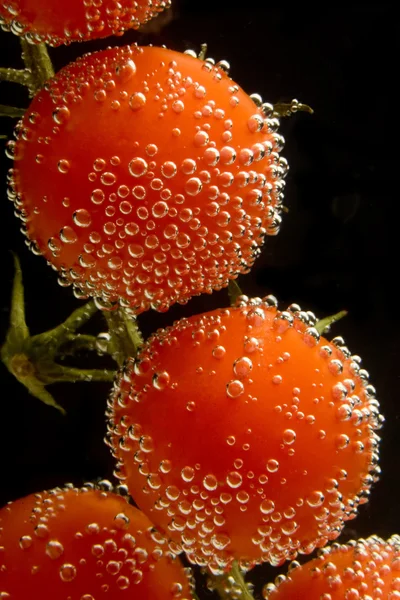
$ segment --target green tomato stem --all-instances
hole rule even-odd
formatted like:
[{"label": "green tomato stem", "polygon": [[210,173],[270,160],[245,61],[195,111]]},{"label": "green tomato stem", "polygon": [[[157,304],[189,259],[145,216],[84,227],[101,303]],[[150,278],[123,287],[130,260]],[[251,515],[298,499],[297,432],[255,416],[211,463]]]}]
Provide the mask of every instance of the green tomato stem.
[{"label": "green tomato stem", "polygon": [[236,561],[234,562],[230,572],[221,576],[209,576],[210,587],[218,592],[221,600],[231,600],[235,598],[240,598],[240,600],[255,600],[247,585]]},{"label": "green tomato stem", "polygon": [[235,306],[237,300],[243,293],[240,287],[237,282],[237,280],[230,280],[228,286],[228,293],[230,301],[230,306]]},{"label": "green tomato stem", "polygon": [[0,81],[5,81],[13,83],[17,83],[24,86],[29,87],[30,83],[29,84],[30,74],[26,69],[17,69],[4,67],[0,67]]},{"label": "green tomato stem", "polygon": [[118,365],[122,366],[126,358],[135,357],[143,341],[141,334],[138,328],[136,319],[130,315],[122,308],[110,312],[104,311],[104,316],[106,319],[111,337],[109,344],[109,352]]},{"label": "green tomato stem", "polygon": [[314,114],[314,111],[309,105],[300,103],[298,100],[294,99],[289,103],[277,103],[273,105],[273,117],[289,117],[298,112],[306,112],[310,114]]},{"label": "green tomato stem", "polygon": [[48,51],[45,44],[29,44],[26,40],[21,38],[22,56],[26,69],[30,73],[29,89],[31,96],[35,95],[43,86],[47,80],[54,76],[54,71]]},{"label": "green tomato stem", "polygon": [[314,328],[321,334],[325,333],[329,330],[330,326],[347,315],[349,311],[343,310],[335,314],[324,318],[318,321]]},{"label": "green tomato stem", "polygon": [[17,107],[9,106],[8,106],[0,104],[0,117],[21,118],[24,114],[25,110]]}]

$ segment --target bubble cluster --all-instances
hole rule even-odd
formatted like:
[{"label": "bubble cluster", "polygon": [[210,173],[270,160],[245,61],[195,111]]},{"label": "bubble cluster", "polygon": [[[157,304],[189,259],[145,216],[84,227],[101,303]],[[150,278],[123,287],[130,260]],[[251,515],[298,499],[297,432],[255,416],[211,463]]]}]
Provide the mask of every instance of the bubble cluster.
[{"label": "bubble cluster", "polygon": [[171,0],[99,0],[74,0],[67,2],[61,2],[57,0],[3,0],[0,5],[0,24],[2,29],[24,37],[32,44],[46,43],[52,46],[57,46],[75,41],[83,41],[115,35],[122,35],[127,29],[137,29],[165,9],[170,7]]},{"label": "bubble cluster", "polygon": [[[236,558],[245,569],[263,561],[278,565],[300,553],[308,553],[338,537],[346,520],[355,518],[359,506],[367,501],[371,485],[379,476],[378,456],[379,438],[376,432],[383,422],[373,388],[359,357],[351,354],[340,337],[328,342],[318,334],[315,315],[293,304],[285,311],[278,310],[275,297],[251,299],[241,296],[236,306],[176,321],[173,326],[159,330],[145,343],[136,359],[128,361],[117,378],[108,406],[108,432],[106,440],[118,462],[115,473],[127,487],[142,510],[169,535],[172,552],[185,551],[190,561],[219,573]],[[158,385],[161,373],[165,385]]]},{"label": "bubble cluster", "polygon": [[279,575],[274,584],[267,584],[263,590],[263,598],[271,600],[293,600],[302,597],[312,600],[349,600],[378,599],[397,600],[400,596],[400,537],[396,534],[386,541],[374,535],[366,539],[353,540],[345,544],[336,543],[319,551],[319,557],[301,566],[296,562],[291,563],[287,576]]},{"label": "bubble cluster", "polygon": [[269,104],[259,106],[230,79],[221,65],[161,48],[132,46],[112,49],[84,56],[62,70],[36,97],[16,130],[17,141],[8,142],[7,153],[15,162],[10,174],[9,198],[13,200],[31,249],[43,255],[59,272],[61,285],[72,285],[78,298],[96,297],[99,307],[108,308],[118,302],[138,313],[150,308],[163,311],[175,302],[186,303],[193,295],[221,289],[240,273],[247,273],[258,255],[265,235],[275,235],[279,230],[287,162],[278,154],[284,140],[276,131],[276,120],[268,117]]},{"label": "bubble cluster", "polygon": [[168,550],[165,538],[156,530],[146,516],[127,502],[107,480],[96,485],[87,483],[81,489],[68,484],[64,487],[38,493],[10,503],[0,510],[0,598],[39,598],[43,600],[68,597],[72,600],[93,600],[105,597],[125,598],[127,589],[135,597],[151,600],[165,598],[180,600],[190,600],[193,584],[189,570],[183,568]]}]

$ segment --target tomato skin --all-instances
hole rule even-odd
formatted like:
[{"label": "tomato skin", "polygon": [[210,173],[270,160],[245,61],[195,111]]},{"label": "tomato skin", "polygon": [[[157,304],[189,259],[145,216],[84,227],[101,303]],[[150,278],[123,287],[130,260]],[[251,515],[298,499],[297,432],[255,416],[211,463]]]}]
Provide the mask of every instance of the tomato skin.
[{"label": "tomato skin", "polygon": [[276,586],[271,584],[265,587],[264,599],[272,600],[299,600],[305,598],[309,600],[319,600],[323,598],[327,600],[359,600],[363,598],[385,598],[393,600],[399,597],[400,587],[400,539],[399,535],[393,535],[387,542],[377,536],[351,541],[346,544],[335,544],[322,550],[318,558],[291,569],[287,576]]},{"label": "tomato skin", "polygon": [[220,289],[239,274],[247,272],[258,254],[266,233],[275,234],[279,228],[285,161],[277,154],[283,139],[274,131],[276,120],[267,120],[259,107],[219,68],[188,55],[153,47],[139,48],[134,46],[107,50],[87,55],[63,69],[33,101],[17,132],[18,141],[8,147],[15,160],[11,194],[23,219],[27,234],[36,249],[61,272],[62,282],[73,285],[79,297],[98,296],[106,305],[118,300],[138,313],[151,307],[163,311],[175,302],[185,303],[193,295]]},{"label": "tomato skin", "polygon": [[277,311],[276,307],[256,299],[237,307],[219,310],[179,321],[165,330],[160,330],[146,342],[136,361],[132,361],[121,371],[109,404],[109,444],[117,460],[121,478],[140,508],[171,537],[171,548],[184,549],[190,561],[216,569],[226,567],[235,557],[248,567],[265,560],[277,565],[299,553],[308,553],[338,536],[346,520],[354,518],[358,505],[366,501],[368,490],[376,475],[378,437],[375,432],[382,420],[372,389],[364,380],[365,374],[347,350],[328,342],[307,325],[308,313]]},{"label": "tomato skin", "polygon": [[78,489],[71,486],[34,494],[10,503],[0,510],[0,597],[22,600],[30,598],[45,600],[97,600],[104,597],[125,598],[129,593],[136,597],[161,600],[168,598],[190,599],[189,580],[178,560],[174,561],[169,557],[165,542],[145,515],[116,494],[86,487]]},{"label": "tomato skin", "polygon": [[[0,18],[3,28],[16,34],[25,36],[32,43],[46,43],[52,46],[57,46],[75,41],[83,41],[115,35],[122,35],[127,29],[137,29],[162,11],[170,6],[171,0],[121,0],[114,2],[103,0],[96,2],[96,6],[92,6],[84,0],[70,0],[64,3],[57,0],[8,0],[0,4]],[[114,10],[109,9],[114,3]]]}]

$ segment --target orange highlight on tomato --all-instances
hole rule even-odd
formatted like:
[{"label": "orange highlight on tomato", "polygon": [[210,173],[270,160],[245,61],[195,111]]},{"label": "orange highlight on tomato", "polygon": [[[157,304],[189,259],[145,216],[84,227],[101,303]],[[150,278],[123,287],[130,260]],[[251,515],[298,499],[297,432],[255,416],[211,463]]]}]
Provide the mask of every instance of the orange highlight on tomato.
[{"label": "orange highlight on tomato", "polygon": [[293,304],[287,311],[279,311],[272,296],[264,300],[241,298],[238,306],[183,319],[153,335],[144,345],[137,359],[131,360],[121,372],[109,403],[109,427],[108,442],[118,462],[117,472],[139,506],[170,538],[173,551],[184,550],[192,563],[209,567],[215,572],[226,569],[235,558],[247,569],[264,560],[277,566],[300,553],[308,553],[338,537],[346,521],[356,516],[358,506],[367,501],[370,487],[379,475],[377,430],[382,421],[374,390],[357,356],[352,356],[340,337],[331,342],[318,335],[315,316]]}]

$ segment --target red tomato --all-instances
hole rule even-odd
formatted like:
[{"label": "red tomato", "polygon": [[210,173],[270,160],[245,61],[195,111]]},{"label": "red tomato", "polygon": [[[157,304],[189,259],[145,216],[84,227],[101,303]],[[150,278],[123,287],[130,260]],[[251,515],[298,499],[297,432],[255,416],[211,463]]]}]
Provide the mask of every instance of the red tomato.
[{"label": "red tomato", "polygon": [[191,600],[190,588],[187,574],[178,561],[170,558],[164,539],[154,528],[146,516],[118,495],[89,487],[78,489],[71,486],[34,494],[9,504],[0,510],[0,598],[15,600],[35,599],[46,600],[97,600],[101,598],[135,598],[157,600],[174,599]]},{"label": "red tomato", "polygon": [[137,29],[170,5],[171,0],[99,0],[95,2],[91,0],[2,0],[0,7],[0,19],[3,29],[10,30],[15,34],[25,36],[30,42],[37,43],[43,42],[55,46],[75,41],[82,41],[114,35],[121,35],[128,29]]},{"label": "red tomato", "polygon": [[17,206],[33,246],[61,272],[63,283],[73,284],[79,295],[100,297],[104,305],[122,299],[123,305],[140,312],[149,308],[165,311],[174,301],[184,303],[193,295],[222,288],[239,273],[247,272],[259,252],[265,233],[275,234],[279,227],[285,161],[277,155],[283,139],[273,131],[277,123],[275,119],[266,119],[262,111],[219,67],[190,56],[155,47],[139,48],[134,46],[107,50],[85,56],[61,71],[33,101],[17,132],[18,141],[9,145],[9,153],[16,161],[11,176]]},{"label": "red tomato", "polygon": [[352,541],[345,545],[336,544],[322,550],[318,558],[299,567],[296,562],[285,579],[280,576],[280,580],[277,586],[270,584],[265,587],[263,595],[265,599],[272,600],[350,600],[377,599],[398,600],[400,596],[400,539],[399,535],[394,535],[386,542],[377,536],[372,536],[365,540]]},{"label": "red tomato", "polygon": [[359,357],[352,357],[340,337],[333,343],[321,337],[313,326],[315,318],[293,306],[287,311],[279,312],[270,296],[265,301],[244,299],[239,307],[219,310],[179,321],[172,326],[153,335],[143,347],[137,359],[129,362],[119,375],[109,406],[109,442],[119,463],[119,475],[142,510],[171,537],[171,550],[185,550],[190,561],[217,570],[228,565],[235,558],[248,568],[263,560],[277,565],[299,553],[308,553],[338,536],[346,520],[355,518],[358,505],[366,502],[370,486],[377,476],[377,448],[379,439],[375,432],[382,420],[372,386],[367,385],[368,374],[360,368]]}]

